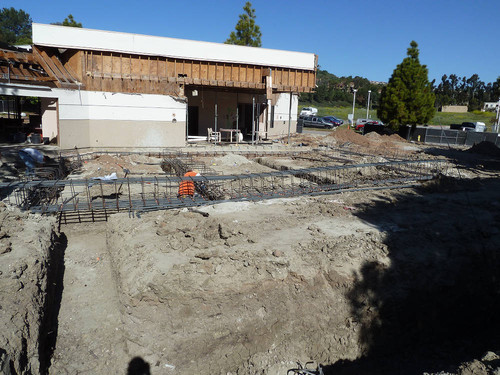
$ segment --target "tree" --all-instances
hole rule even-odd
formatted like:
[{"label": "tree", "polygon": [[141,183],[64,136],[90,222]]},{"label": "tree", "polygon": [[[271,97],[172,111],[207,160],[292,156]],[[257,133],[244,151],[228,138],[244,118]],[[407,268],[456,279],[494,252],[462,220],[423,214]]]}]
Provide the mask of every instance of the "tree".
[{"label": "tree", "polygon": [[69,14],[67,18],[66,17],[62,23],[61,22],[51,23],[54,25],[66,26],[71,27],[75,27],[82,28],[82,23],[76,22],[73,17],[72,14]]},{"label": "tree", "polygon": [[402,63],[397,66],[387,84],[382,90],[379,106],[377,114],[381,120],[394,126],[405,124],[410,124],[413,128],[417,124],[423,124],[428,122],[433,117],[435,109],[434,107],[435,97],[428,79],[428,70],[426,66],[420,64],[418,45],[415,41],[412,41],[407,51],[407,57],[403,59]]},{"label": "tree", "polygon": [[252,8],[252,4],[250,2],[246,2],[245,6],[243,7],[244,13],[239,15],[239,20],[236,25],[235,30],[231,32],[229,38],[225,42],[225,44],[231,44],[249,46],[257,47],[261,47],[261,33],[260,28],[255,22],[256,17],[255,13],[255,9]]},{"label": "tree", "polygon": [[28,13],[27,13],[22,10],[17,10],[12,7],[10,8],[3,8],[0,12],[0,42],[11,44],[31,44],[31,28],[32,20]]}]

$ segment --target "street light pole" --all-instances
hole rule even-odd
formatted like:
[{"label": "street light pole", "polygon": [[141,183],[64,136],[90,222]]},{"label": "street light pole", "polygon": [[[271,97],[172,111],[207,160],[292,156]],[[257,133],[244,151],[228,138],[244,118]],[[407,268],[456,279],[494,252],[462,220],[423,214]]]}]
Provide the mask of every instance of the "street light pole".
[{"label": "street light pole", "polygon": [[354,123],[355,119],[354,118],[355,102],[356,95],[357,89],[353,89],[354,97],[353,96],[353,101],[352,118],[352,124],[354,128]]},{"label": "street light pole", "polygon": [[499,99],[496,108],[496,123],[495,128],[496,132],[500,133],[500,97]]},{"label": "street light pole", "polygon": [[367,109],[367,113],[366,118],[369,119],[369,115],[370,101],[371,90],[368,90],[368,98]]}]

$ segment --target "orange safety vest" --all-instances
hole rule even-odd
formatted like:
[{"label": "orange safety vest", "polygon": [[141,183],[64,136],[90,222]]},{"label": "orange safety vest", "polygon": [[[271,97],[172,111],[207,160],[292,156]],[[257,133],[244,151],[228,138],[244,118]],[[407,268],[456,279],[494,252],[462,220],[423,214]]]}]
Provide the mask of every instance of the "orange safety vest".
[{"label": "orange safety vest", "polygon": [[[179,186],[178,195],[181,196],[194,196],[195,190],[195,186],[193,181],[191,180],[184,180],[180,182]],[[197,173],[193,171],[192,171],[185,173],[184,177],[193,177],[197,175]]]}]

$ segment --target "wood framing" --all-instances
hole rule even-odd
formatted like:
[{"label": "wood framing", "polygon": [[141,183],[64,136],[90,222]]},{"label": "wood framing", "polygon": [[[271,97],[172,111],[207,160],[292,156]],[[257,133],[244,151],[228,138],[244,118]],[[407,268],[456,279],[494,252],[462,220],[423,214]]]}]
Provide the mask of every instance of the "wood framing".
[{"label": "wood framing", "polygon": [[173,89],[175,84],[231,88],[235,87],[245,89],[266,90],[265,77],[272,74],[272,86],[273,92],[313,92],[315,87],[316,71],[276,67],[179,59],[156,56],[150,56],[87,50],[66,50],[63,54],[59,54],[56,48],[34,46],[35,55],[40,57],[45,70],[49,71],[57,81],[58,85],[67,85],[79,81],[84,85],[86,90],[100,91],[157,94],[176,94],[178,90]]},{"label": "wood framing", "polygon": [[56,80],[44,72],[42,68],[31,53],[9,50],[0,49],[0,82],[13,82],[50,85]]}]

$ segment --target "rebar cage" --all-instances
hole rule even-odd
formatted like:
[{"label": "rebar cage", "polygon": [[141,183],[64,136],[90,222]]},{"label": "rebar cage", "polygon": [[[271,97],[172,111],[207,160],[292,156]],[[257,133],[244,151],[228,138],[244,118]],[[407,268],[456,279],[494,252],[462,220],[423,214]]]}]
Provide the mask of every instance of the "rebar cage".
[{"label": "rebar cage", "polygon": [[[238,175],[205,175],[193,177],[181,177],[186,167],[180,162],[175,162],[177,175],[148,177],[130,177],[107,181],[99,179],[86,179],[18,181],[0,184],[0,188],[11,191],[7,199],[25,210],[40,214],[60,213],[63,222],[105,219],[112,213],[127,211],[132,214],[148,211],[203,205],[229,201],[250,201],[306,195],[328,194],[350,190],[392,188],[404,186],[424,180],[432,179],[447,168],[447,162],[441,159],[436,160],[394,160],[386,162],[328,166]],[[193,197],[178,197],[179,184],[184,180],[191,180],[197,189]]]}]

